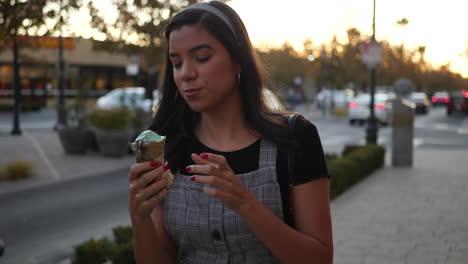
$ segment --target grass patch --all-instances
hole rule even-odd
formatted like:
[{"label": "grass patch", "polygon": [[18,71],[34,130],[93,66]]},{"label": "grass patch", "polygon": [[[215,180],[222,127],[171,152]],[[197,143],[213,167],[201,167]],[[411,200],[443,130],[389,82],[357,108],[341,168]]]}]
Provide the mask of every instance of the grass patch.
[{"label": "grass patch", "polygon": [[7,163],[0,166],[0,180],[8,180],[13,181],[27,179],[32,177],[35,175],[36,171],[35,172],[36,167],[33,161],[27,161],[17,160],[19,161],[15,161],[7,162]]}]

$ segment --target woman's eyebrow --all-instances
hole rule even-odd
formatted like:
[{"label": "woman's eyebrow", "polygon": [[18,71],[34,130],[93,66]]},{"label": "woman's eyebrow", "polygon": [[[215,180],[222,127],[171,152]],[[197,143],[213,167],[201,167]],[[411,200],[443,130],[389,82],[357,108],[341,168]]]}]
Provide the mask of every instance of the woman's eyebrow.
[{"label": "woman's eyebrow", "polygon": [[205,48],[212,50],[214,50],[210,45],[206,44],[200,44],[202,45],[198,45],[190,49],[189,52],[192,53],[198,50]]},{"label": "woman's eyebrow", "polygon": [[[190,49],[189,48],[189,53],[192,53],[198,50],[205,48],[212,50],[214,50],[214,48],[207,44],[202,44],[198,45]],[[175,57],[179,56],[179,54],[175,52],[169,52],[169,57]]]}]

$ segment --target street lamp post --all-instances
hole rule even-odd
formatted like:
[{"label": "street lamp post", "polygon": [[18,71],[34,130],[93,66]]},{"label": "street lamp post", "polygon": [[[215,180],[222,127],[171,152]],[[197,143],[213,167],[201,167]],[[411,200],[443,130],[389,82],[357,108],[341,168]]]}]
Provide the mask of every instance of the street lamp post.
[{"label": "street lamp post", "polygon": [[58,116],[57,124],[57,128],[59,128],[65,125],[66,123],[65,105],[64,98],[64,68],[63,49],[62,26],[63,18],[61,13],[62,9],[62,1],[60,1],[60,11],[59,9],[60,15],[60,30],[59,41],[58,62],[59,66],[58,72],[59,70],[58,83],[58,92],[59,92],[57,104],[57,118]]},{"label": "street lamp post", "polygon": [[[370,106],[369,104],[370,111],[370,115],[368,119],[368,125],[366,129],[366,144],[377,144],[378,132],[377,120],[375,116],[374,106],[375,104],[375,96],[376,74],[376,69],[377,65],[374,65],[371,69],[371,75],[370,98]],[[373,0],[373,22],[372,26],[373,32],[371,42],[376,42],[375,37],[375,0]]]},{"label": "street lamp post", "polygon": [[20,128],[20,114],[21,92],[21,88],[19,71],[18,52],[18,42],[16,32],[15,35],[13,39],[14,43],[13,44],[13,53],[14,53],[13,57],[14,63],[13,61],[14,69],[14,77],[13,86],[15,94],[14,93],[14,97],[15,103],[14,101],[13,118],[13,128],[11,132],[12,135],[21,135],[22,133],[21,129]]}]

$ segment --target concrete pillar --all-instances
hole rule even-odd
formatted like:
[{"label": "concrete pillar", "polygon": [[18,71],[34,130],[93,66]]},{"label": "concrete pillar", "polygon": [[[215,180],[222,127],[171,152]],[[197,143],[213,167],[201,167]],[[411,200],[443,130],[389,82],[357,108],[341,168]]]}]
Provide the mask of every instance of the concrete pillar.
[{"label": "concrete pillar", "polygon": [[409,80],[401,79],[394,83],[394,89],[396,94],[396,98],[393,102],[392,107],[392,166],[397,167],[412,167],[413,163],[413,149],[414,127],[414,103],[405,98],[410,94],[414,86]]}]

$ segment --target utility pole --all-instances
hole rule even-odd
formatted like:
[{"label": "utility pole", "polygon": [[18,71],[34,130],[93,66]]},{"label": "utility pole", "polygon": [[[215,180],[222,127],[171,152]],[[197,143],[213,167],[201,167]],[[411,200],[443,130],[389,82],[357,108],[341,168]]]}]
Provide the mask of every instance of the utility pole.
[{"label": "utility pole", "polygon": [[14,78],[13,85],[14,93],[14,97],[13,120],[13,127],[11,133],[13,135],[21,135],[22,133],[20,126],[20,115],[21,93],[21,88],[19,72],[18,51],[18,46],[17,33],[16,30],[13,39],[13,58]]},{"label": "utility pole", "polygon": [[[376,69],[377,65],[374,65],[371,69],[371,75],[370,98],[370,106],[369,104],[370,111],[370,115],[368,121],[368,125],[366,129],[366,144],[377,144],[378,132],[377,120],[375,116],[374,106],[375,104],[375,96],[376,74]],[[375,0],[373,0],[373,19],[372,30],[373,30],[371,42],[376,42],[375,37]]]},{"label": "utility pole", "polygon": [[58,86],[58,92],[59,92],[57,104],[57,115],[58,119],[56,128],[62,127],[66,125],[66,115],[65,111],[64,92],[64,68],[63,49],[62,26],[63,22],[62,11],[62,0],[60,2],[60,10],[59,8],[60,16],[60,30],[59,41],[58,62],[59,66]]}]

